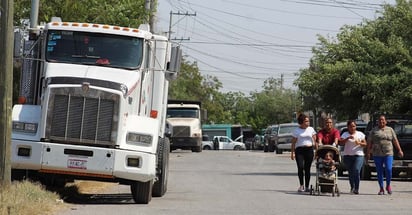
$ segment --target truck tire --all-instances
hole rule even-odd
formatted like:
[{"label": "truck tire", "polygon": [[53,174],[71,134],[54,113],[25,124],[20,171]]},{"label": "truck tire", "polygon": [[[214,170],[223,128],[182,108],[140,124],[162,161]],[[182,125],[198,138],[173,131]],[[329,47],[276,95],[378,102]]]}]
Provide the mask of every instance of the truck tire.
[{"label": "truck tire", "polygon": [[131,189],[132,196],[136,204],[147,204],[151,201],[152,195],[153,180],[149,180],[151,181],[144,182],[136,181],[132,183],[130,187]]},{"label": "truck tire", "polygon": [[371,178],[371,168],[370,170],[369,166],[365,165],[364,164],[361,170],[361,179],[364,180],[370,180]]},{"label": "truck tire", "polygon": [[191,148],[192,152],[202,152],[202,146],[195,146],[197,147],[192,147],[192,150]]},{"label": "truck tire", "polygon": [[275,147],[274,143],[269,142],[268,145],[268,152],[274,152],[275,151]]},{"label": "truck tire", "polygon": [[156,171],[156,175],[158,180],[155,181],[153,185],[152,196],[155,197],[161,197],[166,193],[167,189],[168,176],[169,168],[169,158],[170,144],[168,138],[160,138],[157,152],[158,156],[158,161]]},{"label": "truck tire", "polygon": [[277,146],[276,148],[276,154],[283,154],[283,150],[278,148]]}]

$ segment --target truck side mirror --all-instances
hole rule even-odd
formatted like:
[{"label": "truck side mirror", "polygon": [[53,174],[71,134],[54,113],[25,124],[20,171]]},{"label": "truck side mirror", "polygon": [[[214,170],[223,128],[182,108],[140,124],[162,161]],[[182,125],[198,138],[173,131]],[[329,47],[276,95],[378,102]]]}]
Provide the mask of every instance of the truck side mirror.
[{"label": "truck side mirror", "polygon": [[177,78],[177,74],[179,73],[181,64],[182,56],[182,51],[180,47],[181,46],[175,46],[171,48],[171,58],[167,65],[167,72],[168,70],[167,76],[166,76],[168,80],[173,80]]}]

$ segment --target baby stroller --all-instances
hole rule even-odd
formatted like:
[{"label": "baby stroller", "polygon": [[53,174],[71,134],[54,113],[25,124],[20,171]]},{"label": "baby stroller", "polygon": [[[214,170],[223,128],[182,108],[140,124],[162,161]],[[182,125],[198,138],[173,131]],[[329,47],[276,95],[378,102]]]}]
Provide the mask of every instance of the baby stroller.
[{"label": "baby stroller", "polygon": [[[316,195],[314,194],[320,195],[320,193],[332,193],[332,196],[340,196],[340,192],[337,183],[337,169],[340,162],[340,157],[338,148],[334,146],[328,145],[321,145],[315,153],[316,163],[316,183],[315,188],[311,184],[310,193],[312,195]],[[325,157],[327,154],[332,155],[332,159],[333,159],[330,163],[325,161]]]}]

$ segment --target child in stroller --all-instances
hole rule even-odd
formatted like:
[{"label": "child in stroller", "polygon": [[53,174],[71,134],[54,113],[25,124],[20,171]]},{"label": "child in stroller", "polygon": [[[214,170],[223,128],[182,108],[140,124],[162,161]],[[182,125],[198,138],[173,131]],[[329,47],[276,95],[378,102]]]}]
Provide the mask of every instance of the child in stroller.
[{"label": "child in stroller", "polygon": [[321,171],[321,173],[320,177],[327,179],[332,179],[330,178],[334,177],[334,172],[336,169],[336,167],[334,157],[334,152],[330,150],[325,153],[324,157],[319,159],[320,163],[319,162],[319,167]]},{"label": "child in stroller", "polygon": [[318,148],[315,154],[316,162],[316,182],[315,189],[311,188],[311,194],[317,193],[319,196],[321,192],[322,193],[332,193],[332,196],[335,196],[335,192],[339,197],[340,193],[337,184],[337,165],[339,165],[340,161],[339,151],[337,147],[330,145],[323,145]]}]

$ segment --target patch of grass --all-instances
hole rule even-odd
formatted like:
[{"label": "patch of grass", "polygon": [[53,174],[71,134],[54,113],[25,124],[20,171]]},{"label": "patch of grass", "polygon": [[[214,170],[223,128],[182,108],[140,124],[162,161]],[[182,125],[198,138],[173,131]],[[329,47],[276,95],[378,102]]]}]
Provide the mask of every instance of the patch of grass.
[{"label": "patch of grass", "polygon": [[48,191],[40,184],[27,181],[12,181],[11,186],[5,187],[0,187],[0,215],[40,215],[55,214],[57,210],[65,208],[66,206],[60,198],[58,194]]},{"label": "patch of grass", "polygon": [[55,189],[48,187],[47,189],[42,185],[40,183],[25,180],[21,181],[12,181],[11,186],[5,187],[0,186],[0,215],[48,215],[55,214],[60,210],[68,209],[69,205],[64,202],[67,198],[77,198],[81,199],[86,198],[93,193],[98,193],[115,185],[115,183],[100,182],[92,181],[76,181],[73,183],[69,183],[64,187]]}]

